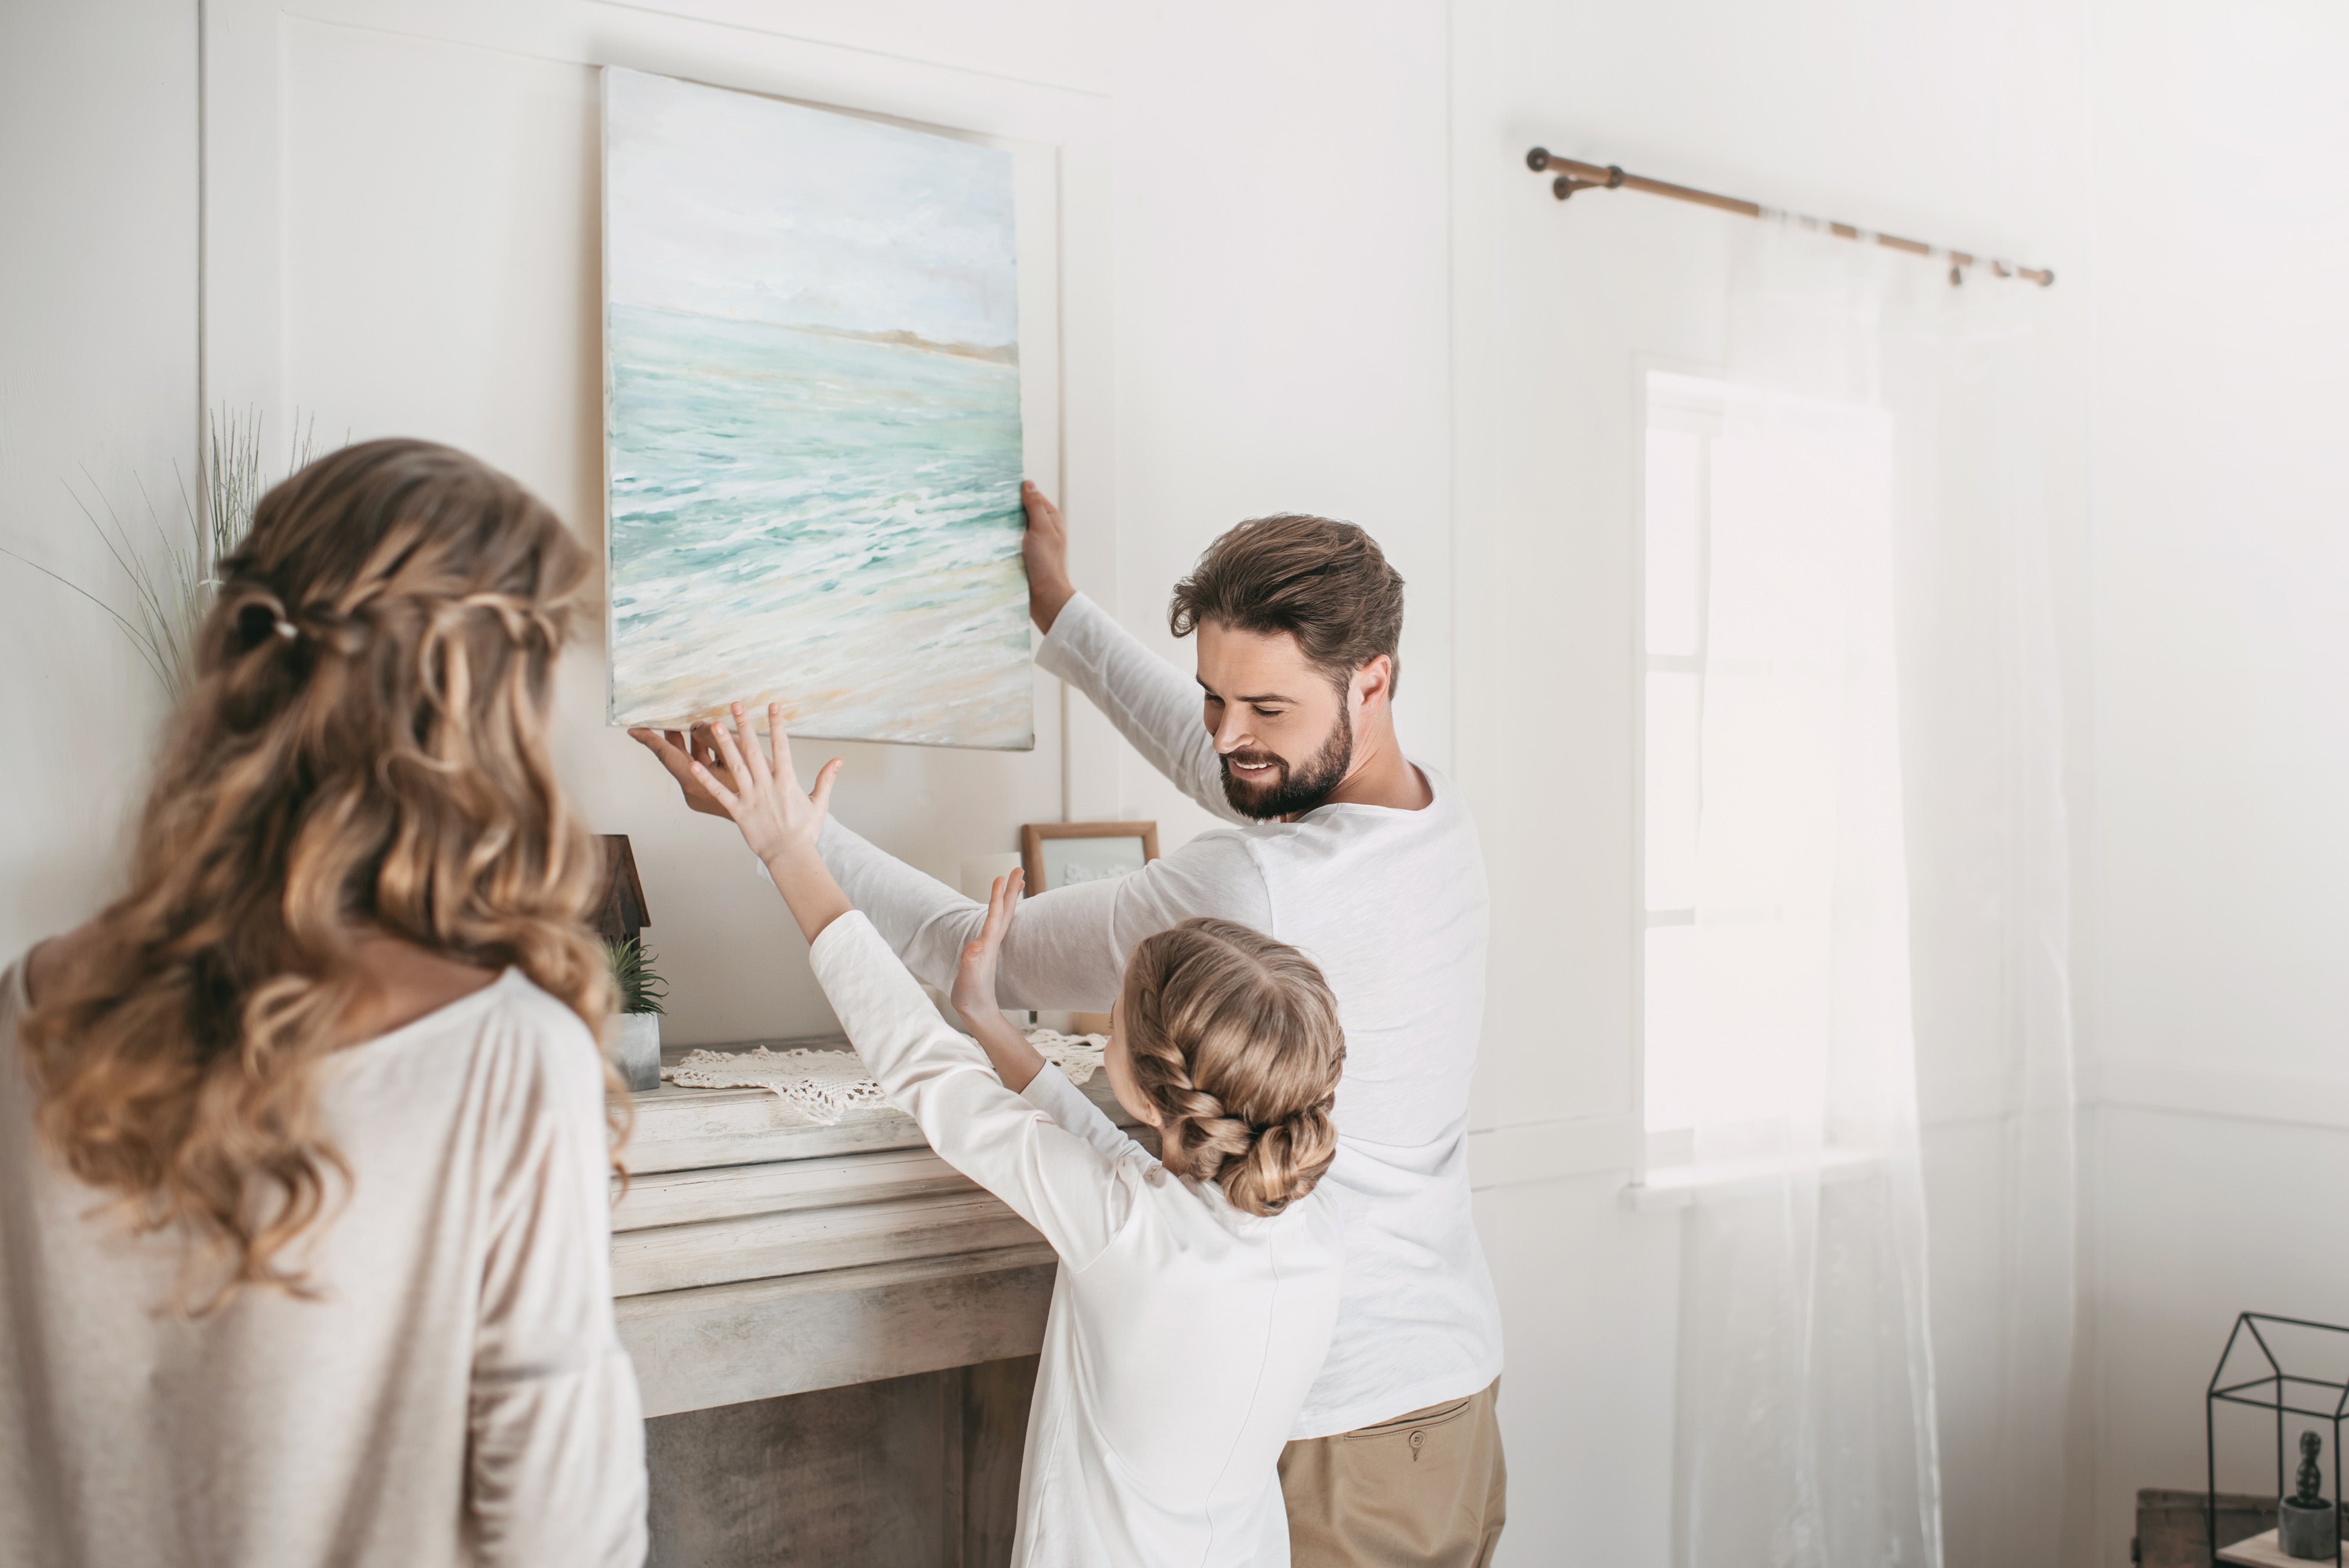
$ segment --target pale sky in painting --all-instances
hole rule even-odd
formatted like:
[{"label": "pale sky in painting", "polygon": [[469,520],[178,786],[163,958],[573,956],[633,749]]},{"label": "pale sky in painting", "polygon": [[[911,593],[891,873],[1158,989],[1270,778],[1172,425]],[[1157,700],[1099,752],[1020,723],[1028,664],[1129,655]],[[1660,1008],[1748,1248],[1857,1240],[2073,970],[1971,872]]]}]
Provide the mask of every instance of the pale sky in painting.
[{"label": "pale sky in painting", "polygon": [[605,73],[605,286],[610,302],[689,311],[719,317],[865,332],[907,332],[931,341],[1000,348],[1017,343],[1012,155],[1009,151],[772,99],[609,67]]}]

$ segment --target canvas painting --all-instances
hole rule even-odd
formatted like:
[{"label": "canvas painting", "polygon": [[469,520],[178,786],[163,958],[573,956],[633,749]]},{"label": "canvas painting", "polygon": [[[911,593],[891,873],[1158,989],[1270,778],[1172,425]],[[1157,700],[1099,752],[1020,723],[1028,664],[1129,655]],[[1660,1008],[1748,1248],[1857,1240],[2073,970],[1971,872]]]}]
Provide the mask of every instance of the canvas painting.
[{"label": "canvas painting", "polygon": [[792,732],[812,737],[1018,750],[1033,747],[1032,685],[1019,493],[1021,452],[1012,154],[916,130],[614,67],[605,72],[605,241],[610,722],[667,725],[780,700]]}]

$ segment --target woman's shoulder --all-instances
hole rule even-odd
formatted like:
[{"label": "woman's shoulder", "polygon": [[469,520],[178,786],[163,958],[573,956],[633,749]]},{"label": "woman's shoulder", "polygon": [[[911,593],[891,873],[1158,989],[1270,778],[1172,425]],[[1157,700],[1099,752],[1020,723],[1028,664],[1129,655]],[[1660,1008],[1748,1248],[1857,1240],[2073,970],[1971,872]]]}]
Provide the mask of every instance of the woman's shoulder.
[{"label": "woman's shoulder", "polygon": [[338,1054],[362,1076],[373,1069],[398,1075],[406,1064],[431,1064],[434,1075],[445,1074],[464,1085],[464,1096],[507,1113],[524,1115],[550,1110],[602,1117],[606,1079],[603,1053],[594,1033],[571,1007],[517,967],[508,967],[488,985],[421,1018]]},{"label": "woman's shoulder", "polygon": [[352,1043],[350,1049],[362,1052],[460,1037],[469,1042],[482,1041],[511,1050],[527,1050],[541,1043],[574,1038],[587,1032],[575,1012],[517,966],[506,967],[456,996]]},{"label": "woman's shoulder", "polygon": [[[535,1071],[574,1072],[584,1061],[601,1074],[601,1052],[595,1035],[573,1008],[517,967],[508,967],[488,986],[465,1001],[479,1002],[478,1013],[463,1029],[475,1039],[475,1049],[513,1058],[516,1064]],[[462,1001],[443,1012],[454,1013],[465,1008]]]},{"label": "woman's shoulder", "polygon": [[601,1043],[572,1008],[517,969],[509,969],[491,989],[498,993],[482,1036],[482,1046],[503,1054],[508,1072],[533,1084],[539,1091],[531,1096],[572,1119],[604,1125],[611,1080]]},{"label": "woman's shoulder", "polygon": [[566,1062],[583,1049],[600,1059],[595,1035],[574,1009],[518,968],[508,968],[487,991],[494,994],[489,1023],[502,1038],[512,1039],[516,1047],[541,1053],[552,1052]]}]

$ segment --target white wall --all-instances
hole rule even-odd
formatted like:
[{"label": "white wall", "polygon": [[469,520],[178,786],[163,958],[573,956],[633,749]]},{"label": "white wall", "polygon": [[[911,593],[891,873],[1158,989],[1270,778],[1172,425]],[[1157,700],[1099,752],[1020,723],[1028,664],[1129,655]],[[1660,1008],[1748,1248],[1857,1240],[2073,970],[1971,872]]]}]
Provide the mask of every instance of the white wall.
[{"label": "white wall", "polygon": [[[2125,1563],[2130,1499],[2137,1487],[2203,1485],[2201,1397],[2235,1313],[2251,1309],[2349,1324],[2349,1258],[2329,1238],[2349,1177],[2349,969],[2340,892],[2349,878],[2349,302],[2339,275],[2349,236],[2349,17],[2313,2],[2220,6],[2098,0],[2095,9],[2095,595],[2097,838],[2091,866],[2101,925],[2093,996],[2099,1019],[2099,1563]],[[2220,1481],[2256,1491],[2273,1482],[2254,1429]]]},{"label": "white wall", "polygon": [[[0,545],[73,578],[129,610],[129,589],[76,504],[110,502],[142,542],[151,530],[140,483],[167,524],[181,524],[174,467],[192,482],[197,434],[196,351],[195,26],[186,0],[90,0],[87,5],[0,6]],[[127,640],[98,608],[16,560],[0,563],[0,960],[93,911],[106,887],[118,836],[140,794],[147,739],[162,709],[158,690]]]},{"label": "white wall", "polygon": [[[1278,5],[1216,0],[1211,4],[1118,9],[1114,42],[1117,187],[1119,593],[1125,622],[1188,665],[1164,626],[1168,590],[1211,539],[1242,518],[1288,509],[1357,521],[1378,538],[1407,581],[1407,608],[1397,719],[1407,746],[1441,768],[1451,765],[1452,713],[1444,8],[1429,0]],[[1210,820],[1138,764],[1125,774],[1123,804],[1143,815],[1203,827]]]}]

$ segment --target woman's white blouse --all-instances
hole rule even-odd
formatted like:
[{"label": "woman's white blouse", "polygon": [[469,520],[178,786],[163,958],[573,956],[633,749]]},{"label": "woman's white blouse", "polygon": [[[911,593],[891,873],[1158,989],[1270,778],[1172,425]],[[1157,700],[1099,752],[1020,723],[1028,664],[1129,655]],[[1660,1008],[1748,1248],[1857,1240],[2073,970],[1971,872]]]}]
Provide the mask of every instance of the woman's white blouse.
[{"label": "woman's white blouse", "polygon": [[1337,1311],[1343,1242],[1328,1199],[1319,1189],[1279,1216],[1254,1217],[1231,1207],[1216,1186],[1176,1179],[1049,1064],[1021,1095],[1007,1090],[975,1042],[948,1027],[862,913],[837,919],[812,945],[812,965],[848,1034],[893,1104],[915,1116],[936,1151],[1033,1224],[1061,1257],[1027,1433],[1014,1563],[1040,1565],[1288,1563],[1288,1530],[1276,1468],[1279,1453],[1327,1350]]},{"label": "woman's white blouse", "polygon": [[183,1253],[175,1234],[131,1235],[101,1210],[107,1197],[68,1175],[40,1143],[17,1030],[27,1006],[20,963],[0,979],[0,1564],[161,1564],[202,1568],[438,1568],[492,1564],[634,1568],[647,1554],[644,1427],[634,1373],[616,1335],[610,1280],[609,1168],[604,1071],[595,1039],[575,1014],[518,971],[402,1028],[331,1055],[319,1071],[318,1106],[350,1175],[334,1182],[333,1219],[290,1254],[306,1269],[311,1298],[249,1289],[211,1315],[191,1319],[169,1312]]}]

